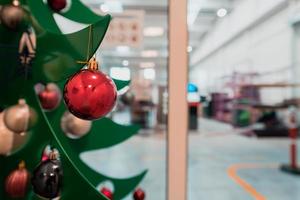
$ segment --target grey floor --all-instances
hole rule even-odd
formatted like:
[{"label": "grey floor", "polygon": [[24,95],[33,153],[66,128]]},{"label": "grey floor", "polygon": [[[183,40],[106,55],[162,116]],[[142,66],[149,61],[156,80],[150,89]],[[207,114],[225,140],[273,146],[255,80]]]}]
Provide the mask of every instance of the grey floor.
[{"label": "grey floor", "polygon": [[[249,200],[253,199],[262,200],[300,200],[300,177],[296,177],[288,174],[282,173],[277,167],[282,163],[287,163],[289,158],[288,155],[289,140],[276,138],[268,139],[249,138],[238,135],[239,130],[235,130],[231,126],[210,120],[200,119],[200,130],[189,134],[189,161],[188,194],[189,200]],[[164,200],[166,189],[166,142],[164,133],[150,133],[146,134],[140,134],[123,143],[113,147],[103,150],[85,153],[82,157],[91,167],[107,175],[119,178],[131,177],[145,169],[149,169],[149,172],[141,185],[146,191],[148,200]],[[232,179],[228,176],[228,169],[236,165],[245,165],[250,167],[242,168],[237,171],[237,175],[265,198],[261,199],[255,198]],[[126,200],[132,199],[129,194]]]}]

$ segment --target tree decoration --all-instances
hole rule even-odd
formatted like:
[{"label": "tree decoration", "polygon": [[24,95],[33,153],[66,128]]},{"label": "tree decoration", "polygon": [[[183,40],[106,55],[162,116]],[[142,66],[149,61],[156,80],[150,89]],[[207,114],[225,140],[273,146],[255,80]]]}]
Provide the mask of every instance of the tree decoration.
[{"label": "tree decoration", "polygon": [[49,199],[53,199],[59,197],[61,188],[62,186],[63,172],[62,170],[60,161],[58,159],[58,152],[54,150],[50,153],[48,160],[44,161],[41,162],[41,163],[34,171],[32,179],[32,184],[34,192],[39,196],[45,198]]},{"label": "tree decoration", "polygon": [[48,6],[55,12],[59,12],[63,10],[65,7],[66,9],[67,4],[67,0],[47,0]]},{"label": "tree decoration", "polygon": [[24,135],[22,135],[16,134],[7,128],[4,123],[3,118],[3,113],[4,112],[0,113],[0,155],[9,155],[15,150],[19,148],[27,141],[27,137]]},{"label": "tree decoration", "polygon": [[44,150],[42,154],[41,161],[43,162],[49,160],[49,157],[51,153],[52,152],[51,147],[50,145],[47,145]]},{"label": "tree decoration", "polygon": [[0,13],[0,20],[3,25],[9,29],[12,30],[16,31],[20,26],[22,22],[25,17],[25,13],[23,9],[20,5],[20,4],[19,0],[13,0],[11,5],[4,5],[1,10]]},{"label": "tree decoration", "polygon": [[92,58],[88,63],[88,69],[81,70],[70,78],[67,82],[64,88],[64,99],[69,111],[77,117],[82,119],[89,120],[93,120],[101,118],[108,114],[114,107],[117,97],[117,92],[116,87],[114,83],[111,78],[106,75],[98,70],[98,65],[95,58]]},{"label": "tree decoration", "polygon": [[[19,44],[19,50],[18,48],[20,62],[23,68],[24,67],[30,67],[35,56],[36,52],[36,36],[33,28],[31,27],[29,28],[25,29],[27,30],[22,34]],[[27,69],[26,69],[24,70],[29,70]]]},{"label": "tree decoration", "polygon": [[14,134],[13,137],[13,146],[11,152],[12,153],[17,150],[24,146],[26,144],[29,137],[28,134],[24,133],[26,134]]},{"label": "tree decoration", "polygon": [[43,91],[39,92],[38,96],[41,104],[42,108],[47,111],[51,111],[58,107],[58,106],[60,102],[62,97],[61,94],[60,90],[57,85],[53,83],[50,83],[46,85]]},{"label": "tree decoration", "polygon": [[14,133],[6,127],[3,121],[3,113],[0,113],[0,155],[8,155],[11,151],[13,147],[13,139]]},{"label": "tree decoration", "polygon": [[61,120],[61,127],[65,134],[71,138],[79,138],[87,134],[91,129],[92,123],[91,121],[83,120],[75,116],[69,112],[65,112]]},{"label": "tree decoration", "polygon": [[144,200],[145,198],[145,194],[144,190],[141,189],[141,188],[137,188],[139,189],[136,189],[133,195],[134,200]]},{"label": "tree decoration", "polygon": [[5,184],[5,190],[8,195],[12,198],[24,198],[26,194],[28,188],[30,176],[30,174],[25,167],[25,162],[23,161],[19,164],[19,168],[18,169],[13,171],[6,179]]},{"label": "tree decoration", "polygon": [[113,200],[113,193],[109,188],[105,187],[103,187],[100,192],[106,197],[110,200]]},{"label": "tree decoration", "polygon": [[[61,104],[54,112],[46,112],[41,108],[37,94],[33,89],[36,84],[40,82],[46,83],[55,82],[62,88],[67,78],[82,69],[82,65],[75,62],[79,59],[83,59],[83,55],[86,53],[85,48],[89,33],[89,27],[67,34],[63,34],[54,17],[53,12],[48,6],[47,1],[37,0],[22,0],[22,7],[26,9],[26,16],[30,16],[29,27],[32,26],[37,34],[37,40],[36,55],[34,61],[31,66],[32,70],[30,76],[26,79],[16,72],[23,67],[20,65],[18,48],[22,34],[26,29],[21,26],[19,31],[13,32],[0,23],[0,49],[4,59],[0,60],[0,90],[2,94],[0,100],[0,108],[7,108],[7,105],[13,105],[21,97],[26,98],[27,104],[36,111],[37,123],[29,129],[27,144],[22,147],[19,151],[13,152],[7,156],[0,156],[0,180],[4,180],[14,167],[16,160],[27,160],[27,170],[33,171],[35,164],[41,162],[41,155],[38,155],[45,146],[50,143],[59,150],[64,171],[63,186],[60,192],[59,196],[64,199],[92,199],[103,200],[107,199],[96,189],[99,183],[107,180],[112,182],[114,186],[113,194],[115,199],[124,199],[141,182],[147,172],[146,170],[132,177],[122,178],[114,178],[96,171],[86,164],[80,157],[82,153],[93,150],[97,150],[110,147],[123,142],[138,133],[138,126],[134,125],[127,126],[118,124],[107,118],[103,118],[94,122],[89,134],[76,140],[67,140],[60,126],[62,117],[65,111],[65,106]],[[104,37],[111,19],[110,15],[101,16],[96,14],[79,0],[72,0],[72,5],[66,13],[59,13],[63,16],[73,21],[85,24],[90,24],[94,27],[93,42],[91,50],[87,60],[89,60],[98,48]],[[0,199],[3,200],[12,200],[5,191],[5,181],[0,181]],[[31,186],[25,198],[20,198],[24,200],[40,199],[38,197],[34,197],[33,190]],[[131,81],[126,81],[114,80],[118,89],[127,86]],[[10,0],[0,0],[1,5],[7,4]],[[97,134],[104,131],[107,134]]]},{"label": "tree decoration", "polygon": [[33,125],[35,121],[36,115],[33,109],[30,108],[24,99],[20,99],[18,104],[9,108],[4,111],[4,122],[7,128],[16,133],[21,134],[25,134],[26,131]]}]

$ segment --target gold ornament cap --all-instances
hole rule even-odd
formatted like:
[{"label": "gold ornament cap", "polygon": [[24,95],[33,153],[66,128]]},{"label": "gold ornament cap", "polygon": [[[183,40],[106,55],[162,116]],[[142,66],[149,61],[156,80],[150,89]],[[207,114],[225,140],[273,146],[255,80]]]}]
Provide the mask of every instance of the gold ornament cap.
[{"label": "gold ornament cap", "polygon": [[93,70],[98,70],[99,69],[99,65],[98,62],[97,62],[95,57],[94,57],[90,59],[88,63],[88,69]]},{"label": "gold ornament cap", "polygon": [[19,170],[25,169],[26,166],[25,161],[21,161],[18,166]]},{"label": "gold ornament cap", "polygon": [[18,102],[19,105],[23,106],[27,106],[26,101],[25,99],[19,99]]},{"label": "gold ornament cap", "polygon": [[49,155],[49,159],[52,160],[58,160],[59,156],[59,154],[57,150],[55,149],[53,150],[52,151]]},{"label": "gold ornament cap", "polygon": [[18,0],[13,0],[12,3],[13,6],[20,6],[20,1]]}]

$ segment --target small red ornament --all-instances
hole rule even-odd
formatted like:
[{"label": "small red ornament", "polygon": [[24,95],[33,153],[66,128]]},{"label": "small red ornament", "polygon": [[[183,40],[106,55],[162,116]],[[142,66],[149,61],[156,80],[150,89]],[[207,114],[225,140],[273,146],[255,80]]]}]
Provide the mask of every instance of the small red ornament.
[{"label": "small red ornament", "polygon": [[59,89],[57,85],[53,83],[50,83],[46,85],[45,89],[38,94],[39,99],[41,103],[43,109],[49,111],[53,110],[58,107],[59,104],[61,99],[61,94]]},{"label": "small red ornament", "polygon": [[110,200],[113,200],[113,194],[111,190],[109,188],[103,187],[100,192],[106,197]]},{"label": "small red ornament", "polygon": [[133,195],[134,200],[144,200],[145,198],[145,193],[141,188],[137,188],[139,189],[136,189]]},{"label": "small red ornament", "polygon": [[29,172],[26,170],[24,161],[19,164],[19,169],[18,169],[14,171],[6,178],[5,185],[5,190],[8,195],[12,198],[24,198],[26,194],[27,190],[29,184],[30,176]]},{"label": "small red ornament", "polygon": [[59,12],[65,8],[66,8],[67,4],[67,0],[47,0],[47,2],[50,8],[55,12]]},{"label": "small red ornament", "polygon": [[52,152],[50,145],[47,145],[44,149],[44,150],[41,157],[41,161],[43,162],[49,160],[49,157]]},{"label": "small red ornament", "polygon": [[77,117],[86,120],[94,120],[103,117],[110,112],[113,108],[116,102],[117,96],[117,92],[116,87],[114,83],[111,78],[106,75],[98,70],[98,66],[94,57],[89,63],[88,69],[81,70],[70,78],[67,82],[64,88],[64,99],[67,106],[70,112]]},{"label": "small red ornament", "polygon": [[47,156],[45,153],[42,155],[41,161],[43,162],[49,160],[48,154]]}]

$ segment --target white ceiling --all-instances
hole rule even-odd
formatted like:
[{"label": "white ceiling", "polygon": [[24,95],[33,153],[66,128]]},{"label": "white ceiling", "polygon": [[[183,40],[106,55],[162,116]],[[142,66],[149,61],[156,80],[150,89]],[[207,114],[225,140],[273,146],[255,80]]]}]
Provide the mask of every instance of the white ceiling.
[{"label": "white ceiling", "polygon": [[[164,34],[157,37],[145,37],[143,45],[141,48],[131,48],[127,51],[116,51],[116,49],[109,49],[101,48],[102,62],[105,67],[121,67],[123,60],[128,60],[130,68],[134,71],[138,71],[141,62],[151,62],[155,63],[156,73],[161,73],[166,75],[160,76],[166,79],[167,70],[168,48],[168,0],[82,0],[82,2],[90,6],[94,9],[99,9],[104,2],[120,1],[124,10],[145,10],[145,17],[144,28],[151,27],[162,27],[164,30]],[[232,11],[233,3],[238,0],[189,0],[189,17],[188,15],[190,33],[189,42],[194,51],[199,44],[205,37],[205,36],[214,25],[218,18],[216,14],[218,9],[223,8],[227,9],[230,13],[231,9]],[[156,57],[146,58],[142,56],[142,52],[146,50],[155,51],[158,53]],[[161,82],[166,83],[166,80],[158,80]]]}]

